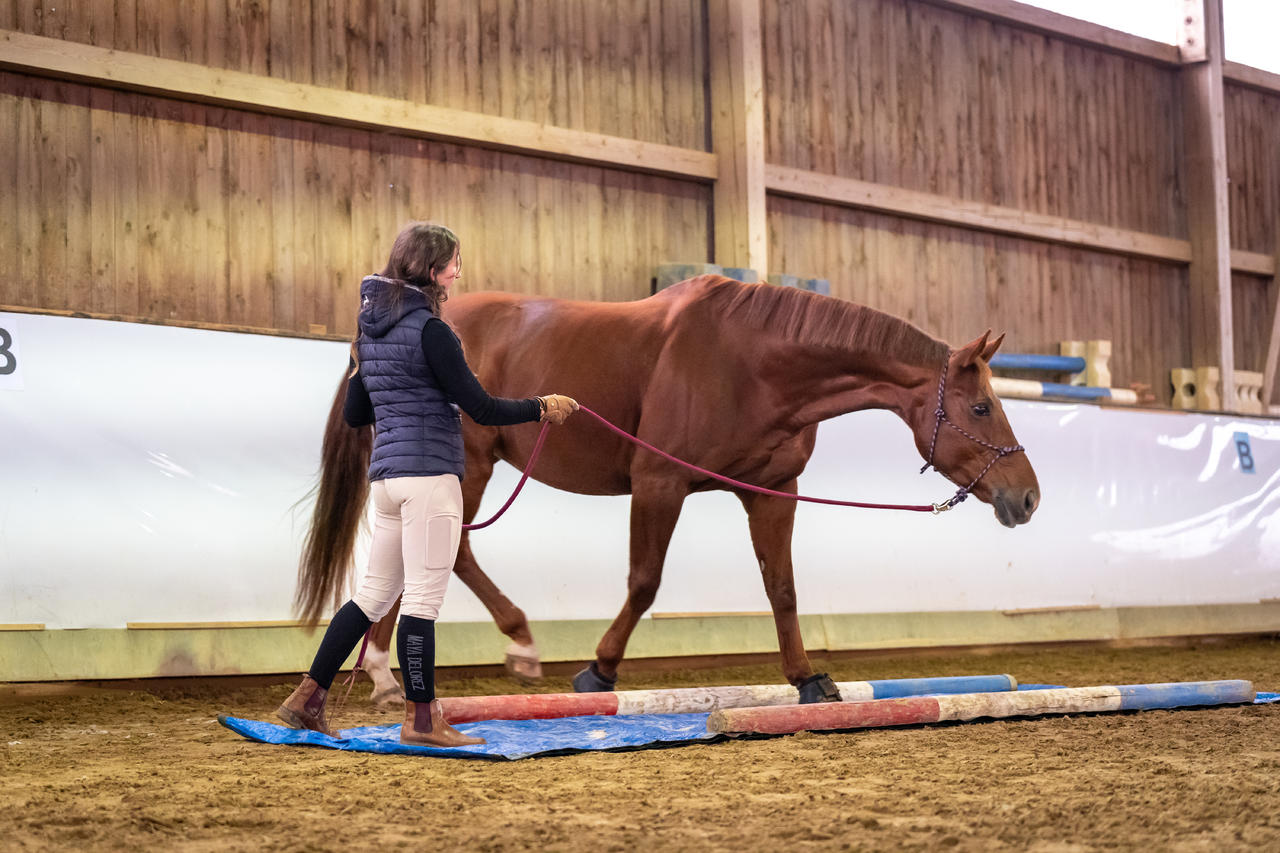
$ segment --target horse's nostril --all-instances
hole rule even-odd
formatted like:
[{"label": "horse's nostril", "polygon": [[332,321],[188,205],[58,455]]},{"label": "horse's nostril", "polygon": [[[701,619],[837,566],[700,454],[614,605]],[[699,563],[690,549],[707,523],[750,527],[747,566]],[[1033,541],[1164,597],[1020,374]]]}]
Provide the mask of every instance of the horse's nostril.
[{"label": "horse's nostril", "polygon": [[1027,512],[1030,513],[1034,512],[1038,505],[1038,492],[1034,489],[1029,489],[1026,494],[1024,501],[1024,506]]}]

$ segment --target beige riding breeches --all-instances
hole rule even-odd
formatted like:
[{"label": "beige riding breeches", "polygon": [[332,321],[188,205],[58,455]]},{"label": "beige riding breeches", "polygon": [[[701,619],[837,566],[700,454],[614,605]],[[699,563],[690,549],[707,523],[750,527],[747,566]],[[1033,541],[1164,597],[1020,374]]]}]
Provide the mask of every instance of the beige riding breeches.
[{"label": "beige riding breeches", "polygon": [[369,619],[376,622],[386,614],[403,590],[401,614],[433,620],[437,619],[452,571],[460,541],[462,519],[462,499],[459,479],[455,474],[432,476],[392,478],[373,482],[371,486],[375,516],[368,570],[353,599]]}]

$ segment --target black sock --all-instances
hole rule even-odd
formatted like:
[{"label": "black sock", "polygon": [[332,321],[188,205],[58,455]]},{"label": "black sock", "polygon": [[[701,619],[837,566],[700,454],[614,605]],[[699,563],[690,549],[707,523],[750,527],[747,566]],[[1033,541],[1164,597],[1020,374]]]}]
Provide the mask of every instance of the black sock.
[{"label": "black sock", "polygon": [[435,657],[434,620],[411,616],[401,615],[398,626],[397,651],[407,700],[425,704],[435,699],[434,678],[434,663]]},{"label": "black sock", "polygon": [[329,689],[340,667],[372,624],[357,604],[353,601],[348,601],[334,616],[328,627],[308,673],[322,688]]}]

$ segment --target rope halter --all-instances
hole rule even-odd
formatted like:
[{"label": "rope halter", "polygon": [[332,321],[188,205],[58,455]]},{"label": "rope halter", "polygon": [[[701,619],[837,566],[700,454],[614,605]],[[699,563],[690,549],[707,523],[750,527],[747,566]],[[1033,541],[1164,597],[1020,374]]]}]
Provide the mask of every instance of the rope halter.
[{"label": "rope halter", "polygon": [[931,467],[945,476],[949,476],[934,464],[935,449],[940,427],[944,423],[973,442],[996,453],[968,485],[959,487],[955,495],[943,502],[933,504],[933,513],[937,514],[948,510],[965,500],[976,485],[999,459],[1017,452],[1025,452],[1023,445],[997,446],[973,435],[950,420],[945,411],[943,403],[949,364],[949,357],[943,365],[938,386],[935,422],[927,461],[920,470],[921,475]]}]

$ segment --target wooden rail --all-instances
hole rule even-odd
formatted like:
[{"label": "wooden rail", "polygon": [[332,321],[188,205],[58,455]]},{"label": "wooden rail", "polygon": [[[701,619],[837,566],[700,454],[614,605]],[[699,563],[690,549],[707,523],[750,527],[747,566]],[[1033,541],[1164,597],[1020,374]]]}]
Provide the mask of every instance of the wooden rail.
[{"label": "wooden rail", "polygon": [[[1062,39],[1172,68],[1180,66],[1186,61],[1178,46],[1145,38],[1010,0],[921,0],[930,4]],[[1223,61],[1223,80],[1272,93],[1280,93],[1280,75],[1237,62]]]},{"label": "wooden rail", "polygon": [[1264,92],[1280,94],[1280,74],[1274,73],[1232,61],[1223,61],[1223,77],[1226,81],[1260,90]]},{"label": "wooden rail", "polygon": [[1178,46],[1141,37],[1011,0],[923,0],[933,5],[963,12],[969,15],[1012,25],[1029,30],[1167,66],[1178,66],[1181,61]]},{"label": "wooden rail", "polygon": [[[780,195],[897,215],[909,218],[1066,245],[1078,246],[1105,252],[1183,264],[1191,262],[1191,246],[1188,240],[1111,227],[1016,209],[769,164],[765,173],[767,191]],[[1275,271],[1275,259],[1268,255],[1240,250],[1231,250],[1232,270],[1270,277]]]},{"label": "wooden rail", "polygon": [[137,92],[347,126],[375,129],[436,140],[711,183],[717,176],[716,155],[705,152],[420,103],[304,84],[0,29],[0,68]]}]

